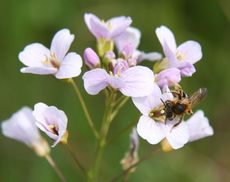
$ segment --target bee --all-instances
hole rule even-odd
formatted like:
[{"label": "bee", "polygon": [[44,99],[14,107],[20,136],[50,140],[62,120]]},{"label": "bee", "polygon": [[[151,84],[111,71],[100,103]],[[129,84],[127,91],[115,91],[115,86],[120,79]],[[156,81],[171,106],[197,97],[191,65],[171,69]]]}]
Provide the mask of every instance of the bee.
[{"label": "bee", "polygon": [[149,116],[156,120],[156,121],[165,122],[168,120],[174,120],[177,116],[178,118],[178,122],[172,127],[174,127],[180,124],[183,119],[184,115],[186,114],[190,115],[193,114],[192,109],[192,108],[198,104],[204,99],[207,94],[207,88],[200,88],[195,92],[189,96],[185,93],[179,85],[177,85],[174,90],[170,91],[174,97],[172,100],[167,100],[165,101],[161,100],[163,104],[159,106],[158,106],[151,111]]}]

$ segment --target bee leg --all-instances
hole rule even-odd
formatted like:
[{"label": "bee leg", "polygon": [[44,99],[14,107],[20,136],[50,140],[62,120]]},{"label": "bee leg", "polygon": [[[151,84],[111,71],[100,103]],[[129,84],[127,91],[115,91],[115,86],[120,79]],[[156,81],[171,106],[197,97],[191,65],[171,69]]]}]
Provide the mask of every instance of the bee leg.
[{"label": "bee leg", "polygon": [[170,131],[171,132],[173,128],[177,127],[182,121],[184,116],[183,114],[180,118],[180,120],[176,123],[174,124]]}]

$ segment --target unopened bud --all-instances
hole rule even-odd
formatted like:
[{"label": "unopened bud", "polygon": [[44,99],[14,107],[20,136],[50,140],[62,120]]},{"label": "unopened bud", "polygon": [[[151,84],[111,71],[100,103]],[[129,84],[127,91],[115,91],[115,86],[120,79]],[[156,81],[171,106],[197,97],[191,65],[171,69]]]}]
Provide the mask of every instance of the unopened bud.
[{"label": "unopened bud", "polygon": [[89,48],[86,48],[84,52],[84,56],[85,64],[91,69],[95,68],[100,67],[100,60],[98,56],[93,49]]},{"label": "unopened bud", "polygon": [[116,57],[114,52],[113,51],[109,51],[105,53],[104,59],[112,60],[116,58],[114,57]]}]

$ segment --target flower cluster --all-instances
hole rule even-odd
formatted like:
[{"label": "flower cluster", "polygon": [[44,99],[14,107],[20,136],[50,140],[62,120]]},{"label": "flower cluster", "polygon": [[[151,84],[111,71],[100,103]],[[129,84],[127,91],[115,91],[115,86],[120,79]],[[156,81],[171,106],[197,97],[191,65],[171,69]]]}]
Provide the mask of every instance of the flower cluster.
[{"label": "flower cluster", "polygon": [[[98,151],[102,151],[107,138],[106,137],[109,130],[110,124],[120,109],[124,104],[127,98],[131,97],[133,103],[141,113],[136,129],[132,131],[130,149],[121,162],[124,170],[128,169],[138,161],[138,154],[139,142],[137,134],[151,144],[156,144],[160,142],[164,151],[181,148],[187,143],[202,138],[213,135],[213,130],[204,114],[201,110],[196,111],[186,122],[183,115],[192,113],[192,106],[196,104],[204,97],[206,89],[202,89],[193,96],[188,96],[179,84],[182,78],[192,76],[196,71],[194,64],[203,58],[200,43],[190,40],[183,43],[177,47],[174,35],[168,27],[162,26],[158,27],[155,32],[163,49],[164,56],[157,52],[147,52],[137,49],[140,43],[141,35],[140,30],[131,26],[132,18],[123,16],[119,17],[115,17],[106,21],[101,20],[96,16],[87,12],[84,16],[85,22],[89,30],[96,39],[96,51],[89,47],[84,50],[83,56],[84,62],[88,69],[82,76],[86,92],[91,95],[95,95],[105,89],[106,106],[100,132],[96,129],[77,86],[72,78],[80,75],[83,62],[81,56],[74,52],[67,53],[74,38],[68,29],[62,29],[56,33],[51,43],[50,50],[39,43],[33,43],[25,47],[23,51],[19,53],[19,59],[26,67],[21,69],[21,73],[29,73],[43,75],[53,75],[58,79],[63,79],[72,84],[79,98],[89,124],[95,135],[100,145]],[[2,131],[4,135],[22,142],[34,149],[37,154],[41,156],[46,156],[50,150],[47,143],[39,133],[38,128],[54,140],[53,147],[60,143],[66,144],[68,136],[67,125],[68,120],[66,114],[54,106],[48,106],[43,103],[36,103],[33,111],[28,107],[24,107],[17,112],[9,119],[1,123]],[[153,70],[140,64],[146,60],[154,63]],[[98,169],[91,169],[89,178],[96,179]],[[102,153],[96,154],[96,158],[102,155]],[[95,159],[97,163],[99,159]],[[80,169],[84,168],[80,165]]]},{"label": "flower cluster", "polygon": [[[177,47],[174,36],[170,29],[165,26],[158,27],[155,32],[162,46],[165,56],[162,60],[161,54],[156,52],[146,53],[137,49],[140,42],[141,34],[139,30],[130,26],[132,20],[128,17],[117,17],[105,22],[99,20],[95,15],[89,14],[85,14],[85,20],[88,28],[92,34],[96,37],[99,56],[92,48],[87,48],[84,53],[84,57],[86,64],[91,70],[86,72],[83,76],[84,84],[86,91],[93,96],[108,86],[112,88],[117,89],[126,96],[132,97],[133,102],[143,115],[140,119],[137,125],[138,134],[152,144],[156,144],[163,140],[168,142],[173,149],[181,148],[186,143],[190,141],[212,135],[213,131],[202,111],[198,111],[186,122],[182,122],[175,127],[178,121],[175,119],[171,121],[159,122],[149,116],[151,111],[161,105],[162,101],[173,100],[173,95],[168,88],[172,87],[181,81],[181,77],[190,76],[196,71],[194,64],[202,58],[201,45],[197,42],[189,40]],[[154,72],[145,67],[137,65],[144,60],[157,61],[154,66]],[[114,54],[113,45],[115,45],[118,53],[118,57]],[[166,92],[162,93],[163,90],[167,90]],[[192,129],[194,126],[196,130]]]}]

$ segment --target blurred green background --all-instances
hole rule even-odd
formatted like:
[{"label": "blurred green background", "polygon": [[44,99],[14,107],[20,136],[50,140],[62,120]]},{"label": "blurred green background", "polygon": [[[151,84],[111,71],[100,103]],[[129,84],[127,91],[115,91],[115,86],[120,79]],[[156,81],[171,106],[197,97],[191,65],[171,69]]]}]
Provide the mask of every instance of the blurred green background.
[{"label": "blurred green background", "polygon": [[[200,87],[207,87],[209,91],[207,99],[199,106],[204,110],[214,128],[215,135],[189,144],[183,148],[172,153],[158,154],[146,162],[141,164],[130,178],[130,182],[174,181],[199,182],[224,182],[230,181],[230,124],[229,120],[230,116],[230,70],[230,0],[195,0],[191,1],[181,0],[164,0],[160,1],[154,0],[90,0],[6,0],[2,0],[0,8],[1,27],[0,32],[1,39],[0,48],[1,57],[0,76],[0,121],[4,120],[24,105],[32,107],[36,103],[41,101],[49,105],[54,105],[64,110],[69,118],[70,142],[83,163],[88,166],[94,155],[94,141],[93,136],[89,129],[83,112],[72,88],[64,82],[56,79],[51,76],[42,76],[26,74],[21,74],[19,71],[22,66],[17,57],[19,52],[29,43],[40,42],[48,47],[55,32],[62,28],[69,28],[76,37],[71,49],[81,54],[87,46],[95,47],[95,39],[89,32],[84,23],[83,16],[85,12],[91,12],[104,19],[122,15],[131,16],[133,20],[133,26],[139,28],[142,32],[140,50],[163,52],[154,32],[155,28],[161,25],[166,25],[174,32],[178,44],[190,39],[200,42],[203,50],[203,60],[196,64],[197,71],[192,78],[184,78],[182,82],[183,87],[189,94]],[[50,182],[59,180],[44,158],[37,157],[31,150],[22,144],[6,138],[0,135],[0,182]],[[121,170],[119,162],[129,147],[129,131],[107,147],[101,175],[101,182],[107,181]],[[52,149],[52,155],[60,167],[69,182],[76,181],[81,182],[85,181],[81,173],[75,165],[64,147],[60,145]],[[90,96],[84,92],[81,77],[75,79],[81,89],[98,128],[103,113],[104,101],[102,95]],[[112,124],[109,136],[111,136],[123,127],[137,118],[138,112],[130,101]],[[141,140],[141,152],[150,147],[145,141]]]}]

